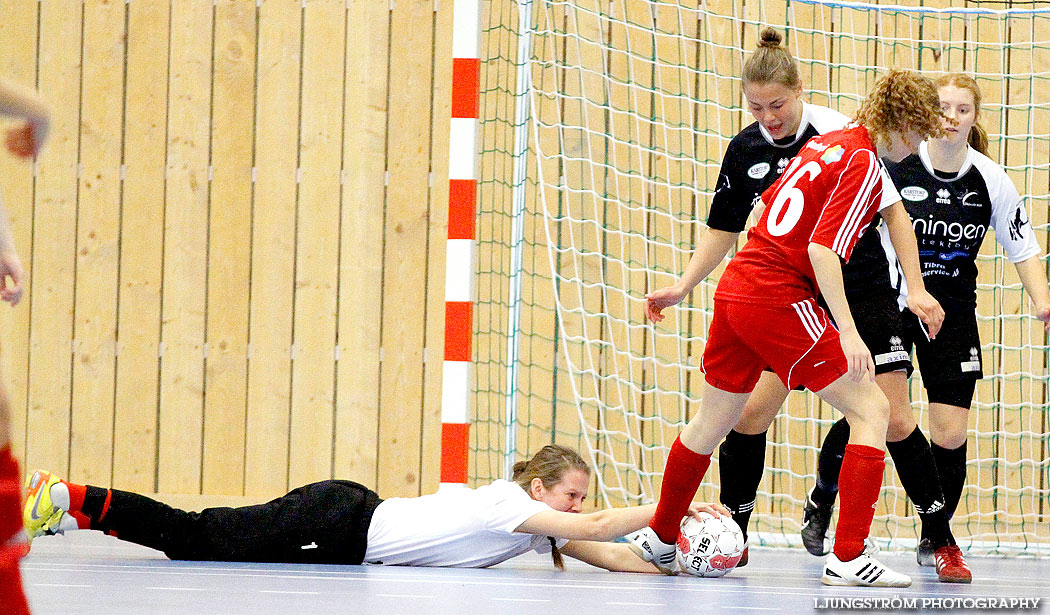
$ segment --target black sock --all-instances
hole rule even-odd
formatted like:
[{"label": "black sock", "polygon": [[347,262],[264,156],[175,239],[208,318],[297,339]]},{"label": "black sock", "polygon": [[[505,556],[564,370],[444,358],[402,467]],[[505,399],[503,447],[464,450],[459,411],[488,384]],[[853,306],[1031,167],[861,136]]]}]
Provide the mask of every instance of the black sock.
[{"label": "black sock", "polygon": [[937,467],[945,500],[945,511],[949,519],[953,516],[958,506],[962,491],[966,478],[966,443],[955,449],[946,449],[934,443],[931,448]]},{"label": "black sock", "polygon": [[99,524],[105,512],[108,512],[107,507],[107,501],[109,497],[109,490],[102,488],[89,485],[85,486],[86,492],[81,512],[90,519],[91,529],[100,529]]},{"label": "black sock", "polygon": [[743,434],[732,429],[726,437],[719,449],[720,502],[731,511],[733,518],[740,527],[746,540],[749,520],[754,507],[758,486],[761,480],[765,462],[766,432],[752,435]]},{"label": "black sock", "polygon": [[821,505],[833,505],[837,496],[839,475],[845,450],[849,440],[850,430],[848,422],[843,418],[833,424],[824,439],[818,458],[818,469],[816,483],[812,496],[814,503]]},{"label": "black sock", "polygon": [[935,548],[956,543],[951,533],[936,463],[929,442],[917,425],[912,433],[899,442],[887,442],[887,447],[903,487],[915,506],[922,523],[921,538],[929,538]]}]

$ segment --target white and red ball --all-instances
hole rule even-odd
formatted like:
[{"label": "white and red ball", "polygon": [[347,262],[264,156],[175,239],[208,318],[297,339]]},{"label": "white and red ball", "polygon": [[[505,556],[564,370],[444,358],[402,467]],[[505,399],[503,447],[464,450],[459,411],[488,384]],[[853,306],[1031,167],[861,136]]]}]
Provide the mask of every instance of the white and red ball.
[{"label": "white and red ball", "polygon": [[721,577],[728,573],[739,563],[745,547],[745,541],[739,526],[729,517],[716,517],[708,513],[700,512],[701,521],[689,516],[683,520],[677,546],[677,557],[683,572],[702,577]]}]

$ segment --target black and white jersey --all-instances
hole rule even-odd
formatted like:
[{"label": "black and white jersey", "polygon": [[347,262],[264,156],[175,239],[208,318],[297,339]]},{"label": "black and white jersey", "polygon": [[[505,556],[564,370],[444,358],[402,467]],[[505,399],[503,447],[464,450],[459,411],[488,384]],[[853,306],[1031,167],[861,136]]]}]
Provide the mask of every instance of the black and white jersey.
[{"label": "black and white jersey", "polygon": [[918,152],[899,163],[889,165],[889,172],[911,217],[917,240],[925,288],[945,307],[976,307],[977,256],[989,227],[994,228],[996,237],[1011,262],[1018,263],[1041,253],[1024,202],[1003,169],[991,159],[970,148],[965,162],[957,174],[947,178],[939,177],[930,160],[927,143],[922,143]]},{"label": "black and white jersey", "polygon": [[707,224],[712,229],[735,233],[744,231],[749,217],[760,195],[778,179],[791,159],[796,156],[810,138],[844,128],[850,120],[845,115],[825,107],[803,103],[802,117],[796,135],[776,142],[757,121],[749,125],[731,140],[724,155],[717,184],[711,203]]}]

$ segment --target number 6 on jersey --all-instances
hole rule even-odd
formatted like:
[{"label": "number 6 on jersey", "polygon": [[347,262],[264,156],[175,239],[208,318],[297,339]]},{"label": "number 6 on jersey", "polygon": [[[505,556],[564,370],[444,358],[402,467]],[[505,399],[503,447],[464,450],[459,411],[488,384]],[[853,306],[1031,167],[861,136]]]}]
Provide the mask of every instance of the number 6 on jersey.
[{"label": "number 6 on jersey", "polygon": [[820,163],[811,160],[799,168],[802,158],[796,157],[792,161],[785,174],[784,184],[778,192],[776,198],[770,207],[767,219],[767,230],[773,236],[782,236],[791,231],[801,218],[804,207],[804,193],[794,185],[806,174],[811,182],[821,171]]}]

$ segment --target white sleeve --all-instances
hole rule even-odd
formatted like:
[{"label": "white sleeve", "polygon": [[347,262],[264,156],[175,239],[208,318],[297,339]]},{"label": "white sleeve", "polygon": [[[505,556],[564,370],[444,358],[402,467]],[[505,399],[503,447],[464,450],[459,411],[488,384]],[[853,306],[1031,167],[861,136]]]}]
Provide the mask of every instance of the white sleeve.
[{"label": "white sleeve", "polygon": [[882,180],[882,188],[881,201],[877,211],[881,211],[901,201],[901,197],[886,169],[884,165],[880,164],[880,172]]},{"label": "white sleeve", "polygon": [[[537,542],[534,551],[543,554],[547,554],[551,552],[551,545],[548,537],[542,537],[543,539]],[[560,549],[564,547],[569,541],[568,539],[556,538],[555,540],[556,546]]]},{"label": "white sleeve", "polygon": [[544,503],[532,499],[520,486],[513,482],[502,480],[497,480],[485,488],[483,503],[486,509],[482,514],[486,519],[486,529],[508,533],[513,533],[516,528],[537,513],[552,510],[549,506]]},{"label": "white sleeve", "polygon": [[991,198],[991,224],[995,231],[996,239],[1002,246],[1011,263],[1018,263],[1040,254],[1041,251],[1032,228],[1025,204],[1013,184],[1003,172],[1001,177],[996,177],[993,181],[995,186],[989,186]]}]

